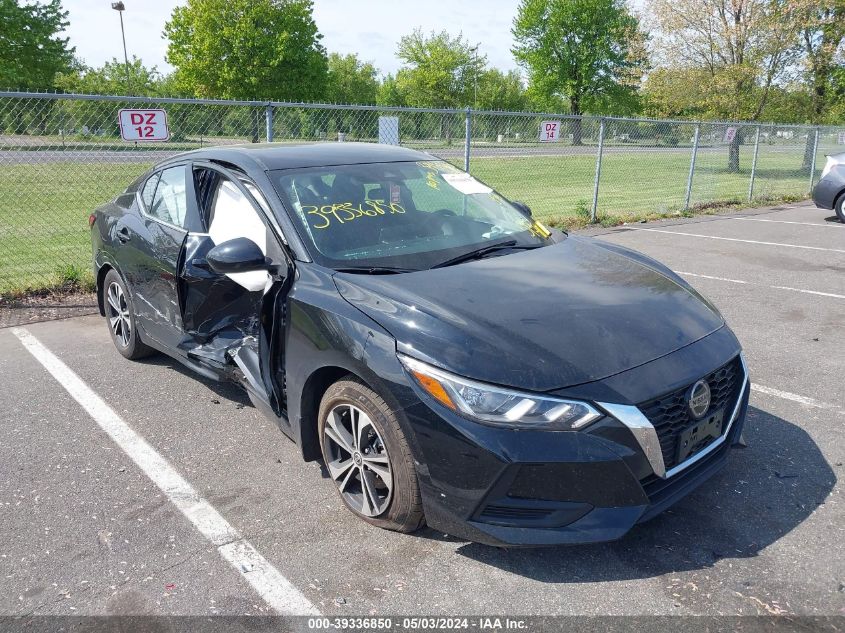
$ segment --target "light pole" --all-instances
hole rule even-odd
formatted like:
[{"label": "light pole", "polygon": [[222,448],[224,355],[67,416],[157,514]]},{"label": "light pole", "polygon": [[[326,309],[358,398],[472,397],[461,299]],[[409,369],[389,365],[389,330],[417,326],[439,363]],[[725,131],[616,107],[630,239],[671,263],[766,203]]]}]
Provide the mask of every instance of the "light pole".
[{"label": "light pole", "polygon": [[478,81],[477,83],[478,75],[478,49],[481,43],[477,43],[476,46],[470,49],[474,56],[473,72],[474,78],[474,108],[478,109],[477,108],[477,93]]},{"label": "light pole", "polygon": [[129,68],[128,58],[126,46],[124,26],[122,17],[122,13],[125,9],[124,1],[111,2],[111,8],[119,13],[124,56],[127,85],[127,90],[131,93],[130,69]]}]

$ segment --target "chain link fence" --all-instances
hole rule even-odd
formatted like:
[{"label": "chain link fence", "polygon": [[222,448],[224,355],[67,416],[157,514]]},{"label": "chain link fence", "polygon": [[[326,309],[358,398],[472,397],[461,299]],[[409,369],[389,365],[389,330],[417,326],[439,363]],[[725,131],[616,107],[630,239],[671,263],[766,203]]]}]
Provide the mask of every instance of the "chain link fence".
[{"label": "chain link fence", "polygon": [[[539,220],[568,225],[597,221],[613,223],[720,203],[806,196],[824,163],[824,155],[845,150],[845,128],[584,117],[550,114],[329,105],[0,92],[0,295],[35,290],[90,279],[89,214],[157,162],[176,153],[207,146],[259,142],[301,143],[357,141],[391,143],[426,151],[467,170],[511,199],[527,202]],[[122,109],[165,109],[170,131],[169,140],[153,144],[122,141],[117,113]]]}]

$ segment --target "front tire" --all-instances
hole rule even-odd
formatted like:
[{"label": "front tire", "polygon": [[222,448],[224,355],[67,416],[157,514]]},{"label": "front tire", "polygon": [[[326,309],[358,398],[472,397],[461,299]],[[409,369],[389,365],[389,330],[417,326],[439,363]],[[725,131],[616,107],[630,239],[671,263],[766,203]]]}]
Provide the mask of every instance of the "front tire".
[{"label": "front tire", "polygon": [[113,342],[118,352],[127,359],[136,360],[150,355],[155,351],[142,342],[138,333],[134,312],[129,295],[122,279],[115,269],[110,269],[106,275],[104,282],[104,306],[106,314],[106,319]]},{"label": "front tire", "polygon": [[377,393],[351,376],[333,384],[323,396],[318,415],[318,428],[322,453],[327,470],[344,505],[361,519],[377,527],[402,532],[412,532],[424,525],[424,516],[416,473],[410,450],[395,413]]}]

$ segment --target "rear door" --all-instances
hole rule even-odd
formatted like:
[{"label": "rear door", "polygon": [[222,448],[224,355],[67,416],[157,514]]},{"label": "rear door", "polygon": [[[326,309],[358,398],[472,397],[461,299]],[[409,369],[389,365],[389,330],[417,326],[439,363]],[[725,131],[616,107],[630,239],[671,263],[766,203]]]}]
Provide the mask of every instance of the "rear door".
[{"label": "rear door", "polygon": [[167,347],[177,347],[184,336],[177,289],[178,270],[183,247],[188,231],[200,228],[199,216],[193,198],[188,164],[179,164],[155,171],[139,189],[139,221],[130,222],[127,218],[121,219],[116,226],[116,237],[121,242],[120,267],[130,286],[137,320],[144,333]]}]

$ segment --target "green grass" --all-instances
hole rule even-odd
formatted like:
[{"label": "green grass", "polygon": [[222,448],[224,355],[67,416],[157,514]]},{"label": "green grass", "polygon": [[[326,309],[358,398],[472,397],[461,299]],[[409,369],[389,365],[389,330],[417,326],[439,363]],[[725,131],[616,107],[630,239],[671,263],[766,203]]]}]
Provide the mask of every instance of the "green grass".
[{"label": "green grass", "polygon": [[[532,209],[536,218],[558,225],[581,226],[587,218],[592,205],[596,163],[594,155],[572,155],[559,157],[491,158],[472,158],[470,171],[511,199],[525,201]],[[610,151],[603,156],[599,193],[598,216],[608,224],[679,212],[684,206],[690,159],[687,153],[636,152],[624,153]],[[690,202],[692,208],[719,203],[733,203],[747,201],[752,159],[751,150],[743,147],[740,157],[740,172],[732,173],[727,170],[727,151],[700,152],[698,157]],[[767,152],[761,147],[756,171],[754,199],[778,199],[786,196],[799,197],[808,194],[809,174],[801,170],[801,156]]]},{"label": "green grass", "polygon": [[52,162],[28,165],[5,165],[0,176],[0,294],[12,294],[73,284],[85,286],[91,282],[91,248],[88,216],[99,205],[113,198],[135,178],[150,167],[145,164],[128,164]]},{"label": "green grass", "polygon": [[[0,294],[7,295],[73,284],[85,286],[91,283],[91,253],[88,217],[91,211],[123,190],[127,184],[150,166],[145,164],[63,162],[59,161],[25,165],[5,165],[0,173]],[[573,154],[559,157],[490,158],[472,157],[471,172],[510,198],[528,203],[536,217],[556,226],[581,227],[589,221],[595,174],[595,156]],[[676,214],[683,208],[689,164],[688,151],[621,152],[614,148],[604,154],[598,212],[600,222],[609,225]],[[706,149],[699,153],[691,201],[693,211],[721,203],[743,203],[747,200],[752,150],[742,147],[740,173],[727,172],[727,151]],[[809,187],[809,175],[801,171],[801,153],[782,153],[762,145],[758,159],[755,198],[770,199],[805,196]]]}]

